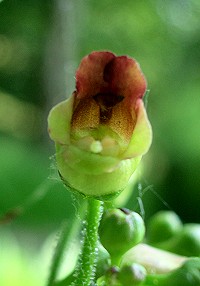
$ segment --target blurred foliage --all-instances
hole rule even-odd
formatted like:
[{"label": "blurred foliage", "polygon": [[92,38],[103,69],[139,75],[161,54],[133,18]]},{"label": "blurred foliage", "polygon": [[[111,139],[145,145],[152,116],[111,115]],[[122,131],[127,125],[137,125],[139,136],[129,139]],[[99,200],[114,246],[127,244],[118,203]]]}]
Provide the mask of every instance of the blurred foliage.
[{"label": "blurred foliage", "polygon": [[[48,81],[56,86],[57,80],[50,78],[49,74],[55,65],[56,75],[63,75],[66,69],[72,74],[81,58],[93,50],[110,50],[118,54],[127,54],[137,59],[148,80],[149,95],[148,110],[154,133],[154,140],[151,150],[144,160],[144,169],[129,205],[131,209],[139,209],[147,218],[157,210],[169,208],[177,212],[185,222],[199,222],[200,214],[199,178],[200,162],[200,142],[199,121],[200,99],[200,2],[196,0],[153,0],[101,1],[91,0],[83,1],[77,0],[21,1],[5,0],[0,3],[0,159],[0,211],[1,217],[11,209],[23,205],[27,206],[26,210],[7,225],[1,225],[1,232],[6,233],[9,227],[9,236],[16,235],[18,247],[24,248],[24,242],[28,249],[41,245],[51,232],[55,232],[66,217],[69,221],[75,212],[72,199],[59,181],[47,179],[51,175],[49,158],[54,152],[46,131],[46,115],[52,104],[58,97],[58,93],[53,90],[54,100],[48,89]],[[53,36],[52,31],[58,23],[57,31],[64,35],[68,61],[56,63],[56,56],[63,52]],[[38,187],[45,195],[31,205],[26,202]],[[54,44],[57,51],[52,54],[47,53]],[[4,283],[0,279],[0,284],[9,286],[11,282]],[[50,56],[51,66],[47,65]],[[58,19],[55,23],[55,13]],[[66,82],[72,82],[67,77]],[[22,281],[21,285],[28,283]],[[62,99],[66,94],[61,94]]]},{"label": "blurred foliage", "polygon": [[42,4],[41,1],[13,1],[10,0],[1,2],[0,11],[0,17],[1,21],[0,32],[0,83],[1,89],[9,92],[18,97],[40,105],[45,103],[43,94],[42,79],[43,78],[42,71],[42,64],[44,56],[44,51],[45,43],[50,21],[51,9],[51,1],[46,1]]}]

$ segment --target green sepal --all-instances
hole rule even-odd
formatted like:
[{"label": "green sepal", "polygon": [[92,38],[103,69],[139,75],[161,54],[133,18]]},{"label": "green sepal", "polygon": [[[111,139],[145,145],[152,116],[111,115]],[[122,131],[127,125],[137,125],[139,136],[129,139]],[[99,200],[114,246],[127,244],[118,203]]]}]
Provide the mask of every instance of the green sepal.
[{"label": "green sepal", "polygon": [[120,160],[117,158],[109,156],[102,156],[101,154],[97,154],[83,150],[82,150],[77,147],[73,145],[64,145],[56,144],[56,150],[57,160],[63,164],[69,164],[71,168],[79,172],[86,174],[93,175],[97,175],[102,173],[103,172],[110,172],[119,164]]},{"label": "green sepal", "polygon": [[70,140],[70,135],[71,121],[73,110],[74,98],[75,97],[71,96],[66,100],[61,102],[51,109],[51,110],[48,116],[48,131],[51,138],[51,139],[60,144],[67,144]]},{"label": "green sepal", "polygon": [[103,171],[99,174],[94,174],[91,169],[90,174],[89,172],[85,173],[82,165],[82,168],[72,165],[70,160],[65,160],[65,157],[61,153],[57,151],[57,161],[58,169],[66,186],[68,186],[73,192],[73,190],[83,194],[86,196],[103,199],[105,195],[107,200],[111,196],[118,194],[126,187],[131,177],[138,165],[140,161],[141,157],[134,158],[120,161],[116,168],[112,172],[108,172]]}]

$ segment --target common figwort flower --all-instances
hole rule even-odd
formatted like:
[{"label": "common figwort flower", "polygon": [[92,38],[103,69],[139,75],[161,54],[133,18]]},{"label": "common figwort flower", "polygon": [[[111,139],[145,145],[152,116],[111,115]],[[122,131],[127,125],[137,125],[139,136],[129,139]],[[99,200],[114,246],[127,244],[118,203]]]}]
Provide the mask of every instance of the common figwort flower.
[{"label": "common figwort flower", "polygon": [[142,99],[146,90],[146,80],[137,62],[133,59],[126,56],[117,56],[110,52],[94,52],[83,58],[76,73],[76,89],[70,98],[55,106],[50,112],[48,119],[48,128],[51,139],[55,141],[57,164],[59,172],[66,185],[71,189],[79,192],[85,195],[99,198],[112,196],[117,194],[125,188],[129,180],[136,168],[141,158],[149,149],[152,139],[152,131],[150,126]]}]

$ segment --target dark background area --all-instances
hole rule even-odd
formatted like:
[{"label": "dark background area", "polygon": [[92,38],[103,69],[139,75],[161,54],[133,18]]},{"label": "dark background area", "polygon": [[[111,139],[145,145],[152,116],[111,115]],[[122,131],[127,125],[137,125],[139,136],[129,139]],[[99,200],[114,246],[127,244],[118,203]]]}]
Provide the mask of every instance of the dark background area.
[{"label": "dark background area", "polygon": [[[74,88],[74,73],[82,57],[94,50],[110,50],[118,55],[127,54],[137,59],[147,79],[150,92],[148,104],[148,113],[153,129],[154,137],[152,147],[143,160],[143,171],[140,175],[131,199],[127,202],[129,207],[138,209],[136,197],[141,197],[146,220],[159,209],[171,209],[178,213],[184,222],[199,222],[200,218],[200,133],[199,129],[200,101],[200,2],[196,0],[175,0],[164,1],[160,0],[124,1],[90,0],[24,1],[0,0],[0,216],[1,220],[0,231],[2,243],[0,261],[3,266],[3,273],[12,266],[16,270],[15,285],[21,285],[43,285],[45,269],[41,268],[38,279],[38,271],[32,270],[34,264],[46,262],[48,256],[44,250],[50,235],[56,232],[65,218],[70,222],[75,213],[77,205],[57,177],[54,160],[54,147],[48,136],[46,118],[51,107],[71,94]],[[0,278],[0,285],[12,286],[12,279],[2,274]],[[12,219],[5,213],[18,209],[21,205],[22,214]],[[39,252],[34,250],[40,246]]]}]

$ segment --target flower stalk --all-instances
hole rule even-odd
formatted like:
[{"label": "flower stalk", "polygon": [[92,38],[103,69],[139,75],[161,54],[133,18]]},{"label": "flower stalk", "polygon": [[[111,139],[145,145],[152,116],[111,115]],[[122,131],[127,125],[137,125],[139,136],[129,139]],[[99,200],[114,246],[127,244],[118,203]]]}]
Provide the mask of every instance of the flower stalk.
[{"label": "flower stalk", "polygon": [[75,268],[74,280],[70,286],[89,286],[95,275],[95,267],[98,250],[97,251],[98,233],[98,229],[100,221],[103,211],[103,206],[101,201],[92,198],[88,198],[88,204],[86,218],[84,222],[83,233],[83,242],[82,251],[79,258],[78,264],[76,270]]}]

